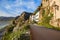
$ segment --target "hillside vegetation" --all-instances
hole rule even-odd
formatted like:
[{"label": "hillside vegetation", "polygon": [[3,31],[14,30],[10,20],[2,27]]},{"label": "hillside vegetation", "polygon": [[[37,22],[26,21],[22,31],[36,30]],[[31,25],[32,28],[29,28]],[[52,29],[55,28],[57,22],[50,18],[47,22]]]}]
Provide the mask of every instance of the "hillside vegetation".
[{"label": "hillside vegetation", "polygon": [[31,13],[24,12],[19,16],[18,16],[14,19],[10,25],[6,26],[6,30],[5,34],[2,39],[3,40],[30,40],[30,35],[29,26],[30,22],[29,24],[29,18],[31,14]]}]

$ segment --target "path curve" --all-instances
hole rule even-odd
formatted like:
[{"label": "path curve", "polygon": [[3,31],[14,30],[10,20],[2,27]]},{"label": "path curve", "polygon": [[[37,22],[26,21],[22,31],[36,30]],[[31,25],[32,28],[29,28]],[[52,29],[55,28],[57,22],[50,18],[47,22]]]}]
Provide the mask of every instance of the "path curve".
[{"label": "path curve", "polygon": [[30,29],[32,37],[31,35],[31,37],[32,39],[30,40],[60,40],[60,31],[58,31],[51,29],[45,28],[41,26],[34,25],[30,25]]}]

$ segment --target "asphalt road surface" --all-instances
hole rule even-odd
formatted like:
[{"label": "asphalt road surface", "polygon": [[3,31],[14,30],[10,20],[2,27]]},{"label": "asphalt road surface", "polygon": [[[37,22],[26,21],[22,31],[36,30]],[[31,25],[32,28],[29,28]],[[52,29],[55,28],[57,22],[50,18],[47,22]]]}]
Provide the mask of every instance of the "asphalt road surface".
[{"label": "asphalt road surface", "polygon": [[46,28],[41,26],[34,25],[30,25],[31,36],[31,40],[60,40],[60,31],[55,30]]}]

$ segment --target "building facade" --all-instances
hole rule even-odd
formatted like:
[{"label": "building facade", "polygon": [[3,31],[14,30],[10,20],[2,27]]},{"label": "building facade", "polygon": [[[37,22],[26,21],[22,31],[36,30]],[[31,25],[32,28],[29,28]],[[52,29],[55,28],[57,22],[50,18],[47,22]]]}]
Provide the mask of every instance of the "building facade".
[{"label": "building facade", "polygon": [[[42,8],[46,9],[49,8],[50,12],[52,12],[53,15],[53,18],[51,19],[50,24],[57,27],[60,27],[60,0],[42,0]],[[48,13],[48,12],[45,12]],[[47,11],[47,10],[46,10]]]},{"label": "building facade", "polygon": [[[37,12],[35,12],[35,14],[32,16],[32,20],[38,21],[37,22],[41,22],[41,20],[43,16],[42,16],[43,10],[45,10],[45,14],[49,14],[49,13],[52,13],[53,15],[52,19],[50,20],[50,24],[57,27],[60,27],[60,0],[42,0],[41,6],[37,8],[37,10],[36,10]],[[49,10],[48,10],[49,9]],[[38,11],[37,11],[38,10]]]}]

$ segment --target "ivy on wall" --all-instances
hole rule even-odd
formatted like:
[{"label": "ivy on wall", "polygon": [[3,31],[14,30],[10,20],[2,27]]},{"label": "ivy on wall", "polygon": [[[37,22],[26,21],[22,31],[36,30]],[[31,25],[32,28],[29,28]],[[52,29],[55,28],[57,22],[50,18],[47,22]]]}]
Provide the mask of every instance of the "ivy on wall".
[{"label": "ivy on wall", "polygon": [[50,13],[51,12],[47,13],[45,12],[48,11],[43,9],[42,17],[42,21],[41,19],[42,23],[49,23],[51,19],[53,16],[52,12]]}]

